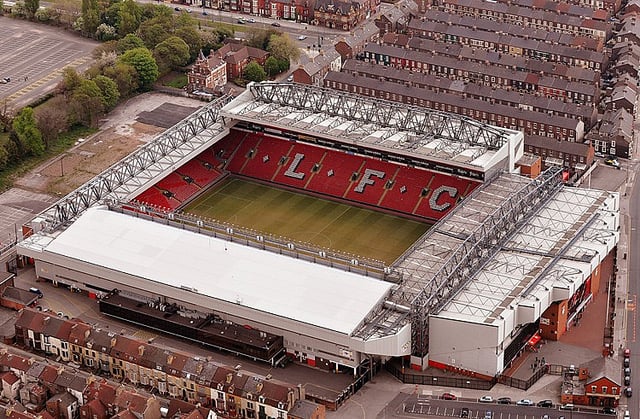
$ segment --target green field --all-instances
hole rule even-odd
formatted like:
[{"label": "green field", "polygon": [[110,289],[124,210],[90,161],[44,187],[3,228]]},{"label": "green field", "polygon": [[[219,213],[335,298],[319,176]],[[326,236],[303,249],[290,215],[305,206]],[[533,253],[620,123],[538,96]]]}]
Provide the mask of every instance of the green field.
[{"label": "green field", "polygon": [[405,219],[380,212],[356,207],[272,187],[258,183],[235,178],[230,178],[203,194],[184,208],[185,213],[216,220],[255,230],[267,234],[285,237],[293,240],[311,243],[316,246],[379,260],[389,264],[430,228],[429,224]]}]

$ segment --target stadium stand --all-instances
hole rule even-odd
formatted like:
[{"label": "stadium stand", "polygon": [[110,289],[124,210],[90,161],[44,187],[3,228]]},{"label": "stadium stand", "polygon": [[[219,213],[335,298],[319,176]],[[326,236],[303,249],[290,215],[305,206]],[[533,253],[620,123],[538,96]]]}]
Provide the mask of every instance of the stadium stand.
[{"label": "stadium stand", "polygon": [[156,184],[156,187],[165,190],[169,191],[174,194],[175,198],[181,202],[185,202],[199,191],[202,189],[192,182],[187,182],[189,181],[175,172],[170,174]]},{"label": "stadium stand", "polygon": [[399,165],[368,158],[356,181],[350,187],[345,197],[350,200],[377,206],[387,190],[393,187],[393,179],[400,169]]},{"label": "stadium stand", "polygon": [[165,208],[172,211],[179,207],[182,203],[178,200],[172,197],[166,196],[161,190],[154,186],[152,186],[136,197],[134,200],[144,204],[153,206],[157,208]]},{"label": "stadium stand", "polygon": [[250,159],[255,158],[258,144],[260,143],[261,138],[256,136],[246,136],[241,141],[240,145],[231,156],[226,166],[226,169],[233,173],[242,174],[244,167]]},{"label": "stadium stand", "polygon": [[323,161],[321,170],[311,179],[307,185],[307,189],[312,191],[337,197],[343,197],[352,183],[352,178],[354,173],[358,173],[365,161],[364,157],[350,155],[340,151],[328,150]]},{"label": "stadium stand", "polygon": [[[289,157],[283,166],[272,179],[272,181],[281,184],[303,189],[307,189],[307,185],[313,177],[318,175],[322,171],[324,158],[327,150],[319,147],[297,142],[289,154]],[[299,176],[300,172],[304,176]]]},{"label": "stadium stand", "polygon": [[435,175],[431,172],[416,168],[406,167],[401,170],[399,170],[393,179],[393,186],[384,195],[379,205],[383,207],[409,214],[413,214],[421,198],[421,191],[431,180]]},{"label": "stadium stand", "polygon": [[434,177],[430,180],[428,184],[421,192],[423,196],[416,209],[414,214],[434,219],[440,219],[455,206],[457,202],[467,195],[480,184],[469,180],[446,175],[434,173]]},{"label": "stadium stand", "polygon": [[267,180],[271,180],[282,166],[281,162],[286,162],[289,153],[293,146],[292,142],[284,140],[279,140],[255,134],[248,134],[244,141],[257,141],[260,143],[255,147],[254,155],[246,161],[241,173],[247,176]]},{"label": "stadium stand", "polygon": [[208,162],[204,162],[197,158],[196,158],[179,168],[177,172],[181,175],[190,177],[201,189],[211,184],[223,174]]}]

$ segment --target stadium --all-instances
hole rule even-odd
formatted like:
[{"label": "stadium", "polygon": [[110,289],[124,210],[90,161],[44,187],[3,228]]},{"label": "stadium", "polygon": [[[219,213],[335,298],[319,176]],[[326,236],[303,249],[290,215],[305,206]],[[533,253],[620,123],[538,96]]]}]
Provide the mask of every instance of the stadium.
[{"label": "stadium", "polygon": [[258,83],[235,98],[224,97],[210,103],[53,205],[24,226],[18,253],[34,261],[37,277],[96,296],[106,314],[210,344],[215,347],[278,365],[291,358],[319,368],[358,373],[360,365],[401,357],[416,371],[431,366],[491,378],[502,371],[532,340],[559,339],[613,272],[619,232],[619,196],[615,193],[564,186],[560,168],[551,168],[534,179],[519,174],[523,150],[523,133],[486,125],[466,117],[304,85],[284,83]]}]

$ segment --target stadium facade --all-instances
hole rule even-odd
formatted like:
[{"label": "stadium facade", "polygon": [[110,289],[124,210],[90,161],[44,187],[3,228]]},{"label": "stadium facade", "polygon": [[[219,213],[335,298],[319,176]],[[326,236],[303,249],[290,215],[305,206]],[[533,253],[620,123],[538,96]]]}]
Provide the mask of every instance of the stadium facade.
[{"label": "stadium facade", "polygon": [[[213,315],[224,321],[281,337],[286,355],[320,368],[357,370],[368,358],[405,357],[416,370],[432,365],[493,378],[534,338],[559,339],[612,271],[619,224],[619,198],[616,193],[564,187],[560,169],[551,169],[534,180],[518,175],[518,163],[523,153],[523,133],[485,125],[464,117],[302,85],[263,83],[252,85],[235,99],[223,98],[202,109],[67,196],[24,226],[18,253],[34,260],[38,277],[107,298],[114,293],[149,306],[176,306],[183,315]],[[260,234],[185,214],[180,209],[205,189],[232,174],[311,194],[436,223],[433,227],[391,264]]]}]

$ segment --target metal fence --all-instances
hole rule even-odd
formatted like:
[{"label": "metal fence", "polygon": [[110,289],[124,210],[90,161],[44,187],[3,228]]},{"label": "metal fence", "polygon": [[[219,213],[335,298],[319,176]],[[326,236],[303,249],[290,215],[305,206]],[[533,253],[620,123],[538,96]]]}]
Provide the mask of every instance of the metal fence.
[{"label": "metal fence", "polygon": [[455,376],[451,376],[433,375],[418,373],[410,369],[402,369],[392,362],[388,362],[385,366],[388,372],[404,383],[407,384],[432,385],[482,390],[490,390],[496,383],[496,379],[488,380],[481,380],[476,378]]}]

